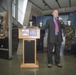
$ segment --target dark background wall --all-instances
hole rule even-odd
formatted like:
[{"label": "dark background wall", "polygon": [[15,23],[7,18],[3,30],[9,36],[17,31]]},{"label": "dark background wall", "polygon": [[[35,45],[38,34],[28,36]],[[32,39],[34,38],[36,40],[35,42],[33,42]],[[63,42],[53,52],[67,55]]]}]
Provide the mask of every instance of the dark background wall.
[{"label": "dark background wall", "polygon": [[73,23],[75,30],[76,28],[76,11],[73,12],[69,14],[69,15],[71,19],[72,25]]}]

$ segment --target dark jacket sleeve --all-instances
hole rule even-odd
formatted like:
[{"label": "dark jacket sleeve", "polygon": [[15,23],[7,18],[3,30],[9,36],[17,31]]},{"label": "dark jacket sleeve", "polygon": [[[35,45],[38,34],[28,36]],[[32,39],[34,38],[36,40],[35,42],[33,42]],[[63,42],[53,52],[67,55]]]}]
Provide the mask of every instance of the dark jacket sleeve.
[{"label": "dark jacket sleeve", "polygon": [[61,22],[60,23],[61,27],[64,31],[65,28],[65,25],[63,21]]},{"label": "dark jacket sleeve", "polygon": [[49,20],[47,20],[46,24],[40,29],[45,30],[49,27],[48,26]]},{"label": "dark jacket sleeve", "polygon": [[65,31],[66,27],[63,21],[61,23],[60,21],[61,28],[63,29],[63,33],[65,37]]}]

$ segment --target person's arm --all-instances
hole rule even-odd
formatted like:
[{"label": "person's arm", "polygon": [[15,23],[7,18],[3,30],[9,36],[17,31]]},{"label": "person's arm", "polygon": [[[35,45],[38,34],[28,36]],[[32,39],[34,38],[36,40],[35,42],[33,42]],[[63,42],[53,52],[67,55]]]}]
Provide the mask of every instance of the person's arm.
[{"label": "person's arm", "polygon": [[40,29],[45,30],[49,27],[48,26],[49,21],[47,20],[46,24]]},{"label": "person's arm", "polygon": [[62,18],[60,17],[58,17],[58,19],[60,23],[62,29],[65,29],[65,25]]},{"label": "person's arm", "polygon": [[[46,30],[48,27],[48,19],[46,23],[43,27],[39,28],[42,30]],[[35,28],[36,29],[40,27],[37,26],[33,28]]]},{"label": "person's arm", "polygon": [[61,22],[60,23],[61,27],[64,31],[65,28],[65,25],[63,21]]}]

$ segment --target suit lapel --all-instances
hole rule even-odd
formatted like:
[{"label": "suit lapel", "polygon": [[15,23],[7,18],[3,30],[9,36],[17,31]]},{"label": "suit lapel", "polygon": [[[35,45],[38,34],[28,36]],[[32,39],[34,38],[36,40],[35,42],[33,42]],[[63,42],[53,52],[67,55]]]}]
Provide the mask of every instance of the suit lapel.
[{"label": "suit lapel", "polygon": [[52,19],[52,20],[54,28],[55,28],[55,24],[53,18]]}]

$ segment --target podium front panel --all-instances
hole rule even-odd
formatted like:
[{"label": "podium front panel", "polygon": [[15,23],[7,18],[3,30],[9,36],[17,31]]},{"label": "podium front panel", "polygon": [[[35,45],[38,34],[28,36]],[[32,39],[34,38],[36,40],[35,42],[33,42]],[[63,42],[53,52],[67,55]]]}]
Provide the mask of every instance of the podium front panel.
[{"label": "podium front panel", "polygon": [[34,55],[35,51],[35,41],[33,40],[24,40],[24,63],[35,63],[35,53]]}]

